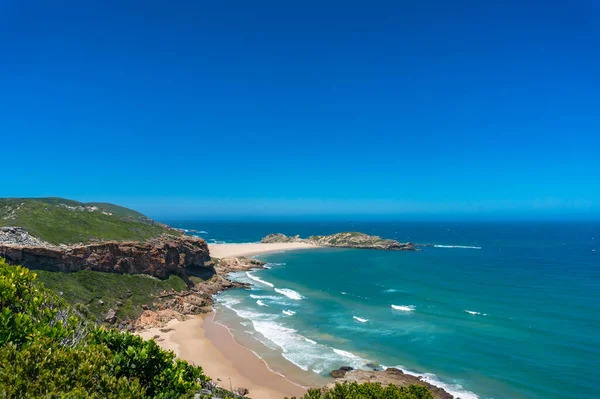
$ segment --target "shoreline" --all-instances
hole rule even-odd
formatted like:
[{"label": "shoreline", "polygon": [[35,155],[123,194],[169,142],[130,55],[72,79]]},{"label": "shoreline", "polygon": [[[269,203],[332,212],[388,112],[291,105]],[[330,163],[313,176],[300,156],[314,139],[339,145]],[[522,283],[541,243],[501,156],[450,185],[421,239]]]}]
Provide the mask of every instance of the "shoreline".
[{"label": "shoreline", "polygon": [[[330,387],[337,382],[348,381],[376,381],[404,386],[409,384],[428,385],[436,399],[453,398],[445,389],[446,385],[437,381],[426,381],[421,374],[392,368],[388,369],[395,381],[390,381],[383,371],[356,370],[343,377],[330,380],[322,376],[320,380],[307,377],[302,369],[292,362],[288,361],[282,363],[268,357],[264,358],[252,349],[254,345],[242,336],[236,336],[230,327],[216,320],[217,312],[214,306],[210,312],[200,315],[195,315],[183,320],[172,319],[166,325],[143,330],[137,333],[145,339],[155,338],[158,344],[165,349],[174,351],[178,357],[202,367],[206,376],[210,377],[220,388],[246,394],[255,399],[267,399],[300,398],[311,388]],[[292,250],[323,248],[317,244],[297,243],[242,243],[208,244],[211,255],[223,262],[234,261],[217,272],[228,282],[226,275],[233,271],[244,270],[261,270],[263,263],[245,256]],[[247,261],[260,262],[255,264]],[[233,287],[223,287],[226,290]]]},{"label": "shoreline", "polygon": [[158,345],[167,350],[173,350],[178,357],[202,367],[204,373],[221,387],[228,390],[233,389],[244,388],[249,391],[248,396],[257,399],[282,399],[286,397],[302,397],[306,392],[306,388],[292,381],[281,374],[271,370],[266,362],[248,348],[238,343],[228,328],[213,320],[217,312],[213,311],[204,315],[193,316],[183,321],[173,319],[161,328],[155,327],[137,333],[144,339],[155,339]]},{"label": "shoreline", "polygon": [[212,258],[223,258],[243,256],[256,255],[266,253],[293,250],[300,250],[321,248],[320,246],[307,243],[293,242],[288,243],[236,243],[214,244],[207,244]]}]

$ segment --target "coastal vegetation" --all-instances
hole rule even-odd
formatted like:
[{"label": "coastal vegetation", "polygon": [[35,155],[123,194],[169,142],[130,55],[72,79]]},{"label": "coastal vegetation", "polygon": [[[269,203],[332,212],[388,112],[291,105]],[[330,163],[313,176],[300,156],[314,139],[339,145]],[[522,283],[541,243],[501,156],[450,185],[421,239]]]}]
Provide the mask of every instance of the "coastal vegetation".
[{"label": "coastal vegetation", "polygon": [[162,280],[143,274],[121,274],[109,273],[86,270],[70,273],[64,273],[39,270],[37,274],[37,282],[43,283],[45,287],[56,293],[61,293],[62,298],[70,304],[97,321],[101,321],[108,310],[118,308],[116,323],[122,320],[135,319],[141,314],[143,305],[152,308],[157,295],[164,291],[184,291],[187,287],[186,283],[180,276],[170,275],[167,279]]},{"label": "coastal vegetation", "polygon": [[33,397],[56,398],[157,398],[192,397],[209,379],[203,373],[201,368],[175,358],[173,353],[161,349],[154,340],[145,341],[129,333],[101,328],[71,307],[61,298],[35,282],[36,274],[22,267],[8,265],[0,258],[0,392],[7,398]]},{"label": "coastal vegetation", "polygon": [[143,241],[165,234],[182,235],[179,231],[157,223],[140,213],[124,207],[106,203],[86,203],[60,198],[0,198],[0,226],[20,227],[27,231],[30,235],[51,244],[68,244],[115,240],[122,241]]},{"label": "coastal vegetation", "polygon": [[426,387],[414,385],[406,387],[400,387],[393,385],[384,386],[379,383],[364,383],[360,384],[356,382],[346,383],[338,383],[331,389],[324,391],[320,389],[311,389],[300,399],[434,399],[431,393]]},{"label": "coastal vegetation", "polygon": [[[215,386],[203,372],[202,368],[176,358],[174,352],[162,350],[154,340],[145,340],[133,334],[100,327],[76,308],[70,307],[65,300],[48,289],[41,283],[36,281],[37,275],[26,268],[10,265],[0,258],[0,391],[5,398],[103,398],[158,399],[181,398],[234,398],[240,396]],[[343,383],[323,392],[318,389],[309,390],[304,399],[433,399],[427,388],[417,386],[401,387],[372,384]]]}]

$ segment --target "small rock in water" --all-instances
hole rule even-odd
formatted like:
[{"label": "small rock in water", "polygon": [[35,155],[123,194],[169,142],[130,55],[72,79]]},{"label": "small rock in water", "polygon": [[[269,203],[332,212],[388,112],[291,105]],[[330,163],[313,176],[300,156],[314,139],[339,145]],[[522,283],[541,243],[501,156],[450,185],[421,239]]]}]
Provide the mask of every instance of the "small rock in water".
[{"label": "small rock in water", "polygon": [[[347,372],[352,370],[344,370],[349,367],[341,367],[340,369],[334,370],[329,373],[330,376],[334,378],[343,378]],[[350,369],[352,369],[351,367]]]}]

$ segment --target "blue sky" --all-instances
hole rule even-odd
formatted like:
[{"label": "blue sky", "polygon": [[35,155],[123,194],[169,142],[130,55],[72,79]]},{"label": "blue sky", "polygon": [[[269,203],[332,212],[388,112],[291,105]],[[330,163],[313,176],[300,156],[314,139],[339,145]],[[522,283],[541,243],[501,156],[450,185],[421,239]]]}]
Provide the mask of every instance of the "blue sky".
[{"label": "blue sky", "polygon": [[128,205],[156,217],[220,217],[334,215],[393,215],[403,218],[600,218],[600,4],[593,1],[552,2],[512,1],[334,2],[35,1],[4,0],[0,4],[0,133],[4,163],[0,196],[60,196],[87,201],[100,200]]}]

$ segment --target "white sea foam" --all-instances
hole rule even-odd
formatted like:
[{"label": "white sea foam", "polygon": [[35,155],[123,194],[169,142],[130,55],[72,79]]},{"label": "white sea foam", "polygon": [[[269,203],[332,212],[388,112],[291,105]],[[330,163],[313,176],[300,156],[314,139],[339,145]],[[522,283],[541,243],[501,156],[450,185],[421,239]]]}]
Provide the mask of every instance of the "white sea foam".
[{"label": "white sea foam", "polygon": [[256,302],[259,306],[263,306],[268,307],[268,305],[267,305],[263,302],[261,300],[257,300]]},{"label": "white sea foam", "polygon": [[350,352],[334,348],[332,348],[334,352],[341,356],[346,357],[352,359],[359,359],[361,358],[357,356]]},{"label": "white sea foam", "polygon": [[[433,385],[443,389],[452,395],[457,398],[464,399],[479,399],[478,395],[472,392],[465,390],[461,385],[457,384],[451,384],[440,381],[435,374],[427,373],[419,373],[412,371],[408,370],[401,366],[394,366],[394,368],[400,369],[406,374],[407,374],[419,377],[423,380]],[[381,365],[385,370],[389,367]]]},{"label": "white sea foam", "polygon": [[296,300],[300,300],[304,298],[302,295],[295,291],[287,288],[283,288],[281,289],[275,288],[275,291],[291,299]]},{"label": "white sea foam", "polygon": [[478,315],[487,316],[487,313],[483,313],[483,314],[479,312],[468,310],[466,310],[464,311],[472,315]]},{"label": "white sea foam", "polygon": [[263,266],[266,268],[270,268],[269,269],[273,267],[280,266],[284,266],[287,264],[285,263],[278,263],[275,262],[271,263],[267,263]]},{"label": "white sea foam", "polygon": [[387,289],[382,291],[385,293],[389,293],[402,292],[402,290],[396,289]]},{"label": "white sea foam", "polygon": [[276,300],[280,299],[283,297],[275,296],[265,295],[261,295],[249,294],[250,298],[255,299],[261,299]]},{"label": "white sea foam", "polygon": [[253,275],[249,272],[246,272],[246,275],[251,279],[258,282],[268,286],[270,287],[274,287],[275,286],[271,283],[263,280]]},{"label": "white sea foam", "polygon": [[393,305],[392,303],[391,307],[396,310],[399,310],[408,312],[413,311],[415,310],[415,306],[411,305],[407,306],[401,305]]},{"label": "white sea foam", "polygon": [[316,373],[346,365],[356,368],[362,367],[367,361],[349,352],[323,345],[303,336],[295,330],[280,323],[281,318],[285,316],[248,310],[239,306],[230,306],[234,302],[224,301],[224,304],[241,318],[249,320],[257,334],[252,335],[270,349],[280,351],[284,358],[306,371],[312,371]]},{"label": "white sea foam", "polygon": [[222,296],[217,296],[215,297],[217,302],[222,304],[227,307],[230,308],[235,305],[239,304],[242,302],[240,300],[232,297]]},{"label": "white sea foam", "polygon": [[356,316],[353,316],[354,319],[362,323],[364,323],[368,321],[368,319],[361,318]]},{"label": "white sea foam", "polygon": [[434,245],[434,247],[439,248],[453,248],[472,249],[482,249],[482,247],[476,246],[469,246],[451,245]]},{"label": "white sea foam", "polygon": [[283,310],[282,313],[289,316],[293,316],[296,312],[295,311],[287,310]]}]

